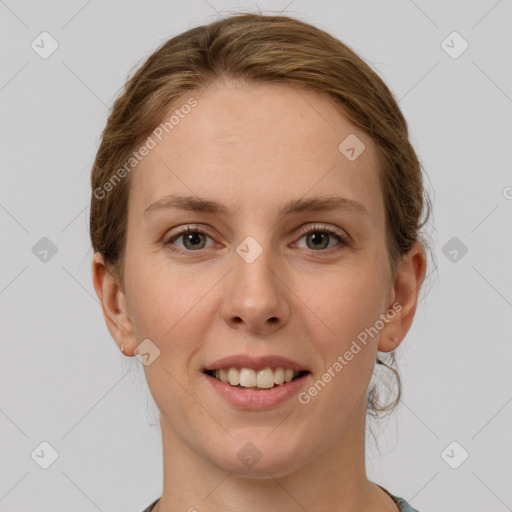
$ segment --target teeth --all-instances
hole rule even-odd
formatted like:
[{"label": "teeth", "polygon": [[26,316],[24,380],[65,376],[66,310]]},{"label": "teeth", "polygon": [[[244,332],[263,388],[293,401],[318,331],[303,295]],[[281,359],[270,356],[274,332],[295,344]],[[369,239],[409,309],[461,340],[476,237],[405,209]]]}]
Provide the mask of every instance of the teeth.
[{"label": "teeth", "polygon": [[240,377],[240,385],[243,387],[255,387],[257,382],[256,374],[254,370],[252,369],[246,368],[242,368],[239,373]]},{"label": "teeth", "polygon": [[284,383],[284,373],[285,373],[283,368],[279,367],[274,371],[274,383],[278,385],[280,385]]},{"label": "teeth", "polygon": [[257,381],[256,385],[257,387],[266,389],[274,387],[274,373],[271,368],[266,368],[261,370],[257,374]]},{"label": "teeth", "polygon": [[294,371],[291,369],[286,369],[284,372],[284,376],[285,382],[289,382],[293,379],[294,375]]},{"label": "teeth", "polygon": [[235,367],[218,369],[212,372],[217,379],[230,384],[231,386],[238,387],[251,388],[270,389],[277,385],[290,382],[300,373],[292,369],[279,367],[274,369],[267,367],[257,371],[250,368],[243,368],[239,369]]},{"label": "teeth", "polygon": [[228,373],[228,380],[230,385],[235,386],[239,384],[240,382],[240,372],[235,368],[229,368]]}]

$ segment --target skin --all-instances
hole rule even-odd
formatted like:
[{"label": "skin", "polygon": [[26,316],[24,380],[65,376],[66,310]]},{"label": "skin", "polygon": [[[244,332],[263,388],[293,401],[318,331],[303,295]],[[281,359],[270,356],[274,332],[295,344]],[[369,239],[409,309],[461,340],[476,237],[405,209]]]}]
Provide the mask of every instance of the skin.
[{"label": "skin", "polygon": [[[224,81],[192,95],[199,103],[132,171],[129,201],[124,286],[118,285],[98,252],[93,259],[93,280],[110,333],[127,356],[133,356],[139,342],[148,338],[160,349],[160,356],[144,369],[149,388],[160,410],[164,465],[164,491],[155,511],[248,511],[397,511],[397,504],[366,476],[364,457],[366,395],[378,351],[387,352],[398,347],[411,326],[425,269],[425,253],[417,242],[399,263],[395,276],[390,269],[385,241],[384,204],[377,173],[378,166],[371,138],[351,125],[324,94],[282,85],[243,85]],[[348,349],[359,333],[370,326],[397,301],[402,308],[307,405],[294,398],[266,411],[241,411],[224,401],[200,372],[208,363],[233,353],[276,354],[298,361],[311,370],[306,390]],[[200,196],[218,201],[235,212],[229,217],[170,209],[144,214],[145,208],[169,193]],[[279,215],[278,208],[292,199],[334,194],[358,201],[366,208],[367,214],[346,210]],[[347,247],[331,236],[324,245],[299,232],[299,227],[313,228],[317,222],[351,237]],[[355,134],[367,147],[352,163],[337,148],[349,134]],[[175,253],[165,244],[181,225],[198,224],[203,237],[188,242],[186,237],[174,238],[174,246],[185,253]],[[263,253],[250,264],[238,255],[235,248],[249,235],[261,245]],[[249,441],[263,454],[252,468],[245,467],[236,454]]]}]

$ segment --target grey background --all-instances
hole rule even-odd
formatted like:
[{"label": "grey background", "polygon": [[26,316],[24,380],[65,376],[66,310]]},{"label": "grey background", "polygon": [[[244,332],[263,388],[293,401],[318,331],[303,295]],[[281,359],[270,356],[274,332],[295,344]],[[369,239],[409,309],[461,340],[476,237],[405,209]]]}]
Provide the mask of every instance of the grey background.
[{"label": "grey background", "polygon": [[[0,79],[1,151],[0,229],[1,236],[0,303],[2,354],[0,361],[0,511],[140,511],[162,492],[161,440],[154,409],[138,360],[122,356],[106,329],[90,278],[91,249],[88,235],[89,173],[111,103],[129,75],[162,41],[189,28],[237,10],[285,12],[328,30],[358,52],[383,78],[395,94],[410,125],[411,136],[434,191],[434,222],[429,226],[439,270],[429,275],[414,326],[397,352],[404,385],[402,404],[378,432],[380,452],[370,443],[367,454],[368,476],[422,511],[512,511],[512,388],[511,384],[512,256],[512,176],[511,167],[512,59],[512,1],[461,1],[259,1],[193,0],[188,3],[84,0],[39,2],[0,0]],[[456,30],[470,46],[457,59],[447,54],[440,43]],[[58,42],[58,49],[45,60],[30,45],[45,30]],[[31,453],[50,454],[44,440],[58,452],[58,459],[47,469],[42,469]],[[464,449],[470,456],[460,465]],[[448,39],[455,51],[462,46]]]}]

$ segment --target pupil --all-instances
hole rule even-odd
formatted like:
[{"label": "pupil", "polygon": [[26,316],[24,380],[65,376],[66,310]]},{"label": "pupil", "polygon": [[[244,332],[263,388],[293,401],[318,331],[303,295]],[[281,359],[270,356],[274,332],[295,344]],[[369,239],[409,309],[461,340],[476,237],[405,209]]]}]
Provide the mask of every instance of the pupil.
[{"label": "pupil", "polygon": [[199,243],[200,241],[199,233],[190,233],[186,236],[186,240],[187,242],[192,244]]},{"label": "pupil", "polygon": [[[313,233],[311,236],[311,241],[317,246],[318,246],[317,242],[321,244],[322,240],[322,239],[327,238],[324,234]],[[319,239],[317,238],[320,237]]]}]

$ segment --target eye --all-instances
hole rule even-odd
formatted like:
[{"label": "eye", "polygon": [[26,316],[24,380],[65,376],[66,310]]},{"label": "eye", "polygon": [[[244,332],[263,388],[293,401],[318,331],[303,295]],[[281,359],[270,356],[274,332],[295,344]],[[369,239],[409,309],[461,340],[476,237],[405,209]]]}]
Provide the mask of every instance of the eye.
[{"label": "eye", "polygon": [[325,225],[315,225],[301,230],[301,239],[305,237],[307,249],[317,252],[320,250],[331,249],[332,247],[328,247],[330,239],[336,238],[339,243],[335,245],[349,246],[349,241],[347,236],[341,232],[328,227]]},{"label": "eye", "polygon": [[[207,234],[199,230],[197,226],[190,226],[180,228],[178,233],[174,235],[165,242],[165,246],[168,246],[171,250],[182,253],[184,252],[205,249],[205,238],[210,238]],[[184,246],[182,247],[175,247],[174,240],[182,239]]]},{"label": "eye", "polygon": [[[350,246],[349,239],[343,232],[330,228],[325,225],[317,225],[300,230],[301,237],[306,239],[306,248],[315,252],[322,250],[334,248],[329,243],[334,237],[339,243],[335,245]],[[203,231],[200,230],[198,226],[193,226],[190,225],[178,228],[178,232],[165,241],[164,245],[174,251],[180,253],[192,252],[206,248],[206,239],[211,237]],[[183,243],[182,248],[174,242],[181,239]]]}]

